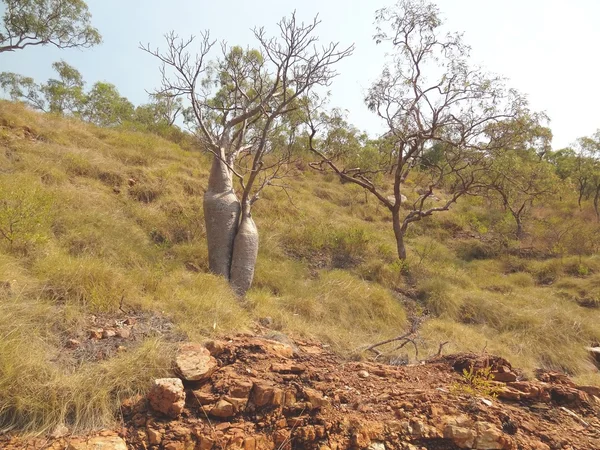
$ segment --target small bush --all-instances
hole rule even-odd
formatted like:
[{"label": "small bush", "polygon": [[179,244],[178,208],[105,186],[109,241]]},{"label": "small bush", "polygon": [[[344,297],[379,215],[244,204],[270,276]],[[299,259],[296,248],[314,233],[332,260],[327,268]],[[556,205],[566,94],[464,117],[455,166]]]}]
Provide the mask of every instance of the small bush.
[{"label": "small bush", "polygon": [[46,239],[51,221],[51,211],[52,197],[34,178],[1,176],[0,181],[0,242],[4,243],[11,249],[24,248],[30,245],[38,243]]},{"label": "small bush", "polygon": [[523,288],[532,287],[535,283],[535,281],[531,275],[527,273],[521,272],[507,274],[506,279],[507,281],[515,286]]},{"label": "small bush", "polygon": [[539,262],[533,266],[532,270],[537,283],[541,285],[549,285],[557,281],[562,273],[562,265],[560,260],[552,260]]},{"label": "small bush", "polygon": [[479,260],[491,258],[497,255],[497,252],[490,243],[486,243],[479,240],[460,241],[456,246],[456,253],[459,258],[465,261]]},{"label": "small bush", "polygon": [[453,295],[452,286],[449,282],[439,277],[434,277],[420,284],[418,290],[418,298],[425,303],[426,307],[436,316],[441,316],[445,315],[451,317],[456,317],[459,311],[461,302]]}]

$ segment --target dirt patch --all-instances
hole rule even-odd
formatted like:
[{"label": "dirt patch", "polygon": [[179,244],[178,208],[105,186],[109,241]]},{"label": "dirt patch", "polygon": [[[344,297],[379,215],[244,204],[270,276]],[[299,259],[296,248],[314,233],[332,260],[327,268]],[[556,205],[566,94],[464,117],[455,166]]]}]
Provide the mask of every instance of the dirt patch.
[{"label": "dirt patch", "polygon": [[138,313],[125,314],[89,315],[76,330],[63,334],[62,341],[63,348],[56,361],[60,364],[75,367],[87,362],[96,362],[108,359],[119,353],[136,347],[148,338],[158,337],[168,342],[177,342],[184,341],[187,337],[182,333],[177,331],[175,325],[166,317],[152,313],[142,312]]}]

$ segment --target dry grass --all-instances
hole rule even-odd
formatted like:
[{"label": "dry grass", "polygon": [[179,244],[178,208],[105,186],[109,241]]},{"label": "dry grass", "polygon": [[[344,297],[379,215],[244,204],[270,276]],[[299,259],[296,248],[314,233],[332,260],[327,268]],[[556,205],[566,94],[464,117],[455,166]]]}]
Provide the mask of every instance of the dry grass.
[{"label": "dry grass", "polygon": [[465,232],[485,233],[506,219],[475,199],[463,202],[454,210],[417,224],[409,234],[407,263],[398,264],[388,213],[358,189],[341,184],[333,177],[300,170],[291,182],[292,205],[284,192],[268,190],[254,212],[262,240],[254,286],[244,303],[237,300],[224,281],[207,273],[207,258],[201,202],[206,183],[207,158],[152,135],[97,127],[31,112],[18,105],[0,101],[0,194],[19,179],[28,180],[24,193],[34,200],[33,228],[23,231],[21,247],[0,242],[0,424],[44,431],[63,421],[82,428],[105,425],[116,417],[119,399],[147,388],[150,378],[168,373],[170,345],[152,338],[136,349],[100,363],[87,363],[70,370],[53,361],[62,348],[61,332],[81,325],[81,317],[117,311],[122,298],[128,308],[166,315],[190,339],[250,330],[255,320],[271,316],[274,329],[328,343],[339,353],[350,355],[363,345],[400,334],[406,327],[406,303],[433,316],[422,328],[423,355],[435,352],[440,341],[451,340],[451,351],[487,351],[500,354],[528,371],[540,366],[565,370],[588,382],[599,382],[583,347],[600,339],[600,310],[593,307],[600,296],[600,258],[583,254],[539,260],[498,255],[495,244],[464,238]]}]

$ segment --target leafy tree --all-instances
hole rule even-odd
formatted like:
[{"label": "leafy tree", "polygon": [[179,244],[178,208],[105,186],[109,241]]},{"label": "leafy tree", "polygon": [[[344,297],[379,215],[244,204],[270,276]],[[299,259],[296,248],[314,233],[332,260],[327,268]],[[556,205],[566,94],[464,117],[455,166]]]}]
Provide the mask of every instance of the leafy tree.
[{"label": "leafy tree", "polygon": [[600,211],[599,207],[600,197],[600,129],[592,136],[578,139],[578,149],[575,166],[574,176],[578,182],[579,190],[579,205],[581,209],[581,201],[584,196],[588,199],[593,196],[593,204],[596,215],[600,222]]},{"label": "leafy tree", "polygon": [[[346,167],[329,147],[327,135],[331,132],[331,124],[327,123],[329,131],[318,134],[323,121],[313,115],[309,118],[311,149],[319,158],[322,166],[334,171],[343,181],[357,184],[376,197],[391,212],[399,259],[407,258],[404,237],[411,224],[439,212],[448,210],[461,196],[476,193],[482,186],[480,181],[490,160],[489,153],[499,148],[507,137],[490,131],[495,124],[517,117],[527,109],[525,99],[513,90],[506,89],[503,79],[489,75],[469,64],[469,47],[464,44],[460,34],[443,33],[438,9],[434,4],[421,0],[401,0],[394,7],[381,9],[376,13],[377,31],[375,38],[377,42],[390,45],[394,56],[393,62],[384,68],[381,75],[368,91],[365,101],[369,108],[385,122],[387,130],[377,147],[376,167]],[[417,198],[411,202],[406,201],[406,182],[409,176],[415,178]],[[434,190],[445,187],[449,194],[445,200],[435,200]]]},{"label": "leafy tree", "polygon": [[[189,53],[195,38],[181,40],[173,33],[166,36],[167,51],[152,50],[147,46],[141,48],[162,62],[163,86],[159,93],[174,97],[182,97],[191,105],[185,118],[204,149],[214,156],[204,203],[210,269],[215,273],[226,277],[239,295],[243,295],[251,285],[258,251],[258,232],[252,216],[252,207],[265,187],[276,185],[286,173],[295,143],[303,99],[315,86],[327,86],[336,74],[334,65],[352,53],[353,48],[341,49],[335,42],[319,48],[315,30],[320,22],[300,23],[294,15],[279,22],[280,36],[269,38],[263,28],[253,29],[258,48],[254,50],[222,44],[221,58],[209,63],[209,54],[215,43],[211,41],[208,32],[203,34],[197,56]],[[233,179],[237,181],[241,198],[235,194]]]},{"label": "leafy tree", "polygon": [[531,150],[523,150],[509,149],[498,154],[489,172],[490,178],[489,188],[500,197],[503,206],[516,221],[515,236],[519,239],[524,238],[524,223],[535,203],[542,201],[557,192],[559,185],[559,181],[553,166],[545,160],[539,160],[535,152]]},{"label": "leafy tree", "polygon": [[[52,66],[57,73],[59,77],[50,79],[45,84],[37,85],[32,78],[5,72],[0,74],[0,85],[9,95],[11,99],[23,101],[35,109],[67,116],[77,117],[100,126],[117,126],[134,119],[134,106],[125,98],[120,95],[116,87],[112,84],[104,82],[96,82],[89,91],[85,92],[83,79],[81,73],[64,61],[54,62]],[[168,114],[164,99],[158,106],[152,106],[155,115]],[[160,118],[155,117],[154,120],[166,120]]]},{"label": "leafy tree", "polygon": [[83,90],[84,84],[81,73],[73,67],[63,61],[52,63],[52,68],[58,73],[59,79],[51,79],[40,88],[48,103],[48,111],[64,115],[78,115],[85,101],[85,95]]},{"label": "leafy tree", "polygon": [[51,44],[59,48],[88,47],[101,43],[101,37],[98,31],[90,25],[90,14],[86,3],[81,0],[1,0],[0,3],[4,5],[5,9],[0,26],[0,52],[20,50],[30,46],[47,45]]},{"label": "leafy tree", "polygon": [[22,101],[34,108],[39,110],[46,111],[46,101],[39,85],[32,78],[9,72],[2,72],[0,75],[0,86],[4,91],[8,93],[10,99],[14,101]]},{"label": "leafy tree", "polygon": [[179,97],[173,97],[162,94],[151,94],[150,99],[150,103],[138,106],[135,110],[134,117],[134,121],[150,128],[159,127],[170,127],[174,125],[177,119],[183,112],[183,100]]},{"label": "leafy tree", "polygon": [[63,115],[78,115],[85,102],[85,95],[83,91],[84,83],[80,72],[62,60],[51,65],[58,75],[58,79],[51,79],[45,84],[39,85],[31,78],[12,73],[4,72],[0,74],[0,87],[7,92],[12,101],[23,101],[33,108],[47,112],[51,112]]},{"label": "leafy tree", "polygon": [[87,94],[81,115],[83,119],[99,126],[107,127],[120,125],[133,118],[134,111],[134,107],[132,103],[124,97],[121,97],[116,87],[112,84],[104,82],[96,82]]}]

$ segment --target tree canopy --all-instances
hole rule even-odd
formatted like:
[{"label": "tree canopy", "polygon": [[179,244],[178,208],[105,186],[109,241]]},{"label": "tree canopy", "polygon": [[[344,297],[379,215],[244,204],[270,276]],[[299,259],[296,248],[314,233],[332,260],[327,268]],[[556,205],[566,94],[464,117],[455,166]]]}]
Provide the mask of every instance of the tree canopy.
[{"label": "tree canopy", "polygon": [[90,24],[91,15],[85,2],[81,0],[1,0],[0,5],[4,5],[5,9],[0,26],[0,52],[20,50],[30,46],[53,45],[59,48],[88,47],[101,43],[101,36],[97,29]]}]

